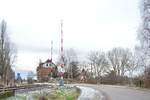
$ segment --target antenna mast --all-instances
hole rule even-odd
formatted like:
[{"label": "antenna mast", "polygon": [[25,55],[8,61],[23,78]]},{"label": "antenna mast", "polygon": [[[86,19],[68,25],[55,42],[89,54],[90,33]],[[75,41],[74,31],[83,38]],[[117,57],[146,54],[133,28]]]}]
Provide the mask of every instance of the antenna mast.
[{"label": "antenna mast", "polygon": [[53,52],[53,41],[51,41],[51,60],[52,62]]},{"label": "antenna mast", "polygon": [[64,64],[63,51],[63,30],[62,29],[63,25],[63,21],[61,19],[61,57],[60,66],[56,67],[58,68],[58,73],[60,77],[60,84],[59,82],[60,86],[64,86],[64,82],[63,78],[65,70],[64,69]]},{"label": "antenna mast", "polygon": [[62,65],[60,66],[64,67],[64,63],[63,54],[64,50],[63,52],[63,20],[61,20],[61,57]]}]

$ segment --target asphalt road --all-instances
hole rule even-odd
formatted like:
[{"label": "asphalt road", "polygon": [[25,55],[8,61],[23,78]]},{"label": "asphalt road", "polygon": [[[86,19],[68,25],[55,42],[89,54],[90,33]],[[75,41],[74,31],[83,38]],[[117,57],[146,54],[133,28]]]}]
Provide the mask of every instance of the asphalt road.
[{"label": "asphalt road", "polygon": [[150,100],[150,90],[139,89],[127,87],[128,86],[121,86],[105,85],[83,85],[85,86],[93,88],[100,91],[105,98],[102,100]]}]

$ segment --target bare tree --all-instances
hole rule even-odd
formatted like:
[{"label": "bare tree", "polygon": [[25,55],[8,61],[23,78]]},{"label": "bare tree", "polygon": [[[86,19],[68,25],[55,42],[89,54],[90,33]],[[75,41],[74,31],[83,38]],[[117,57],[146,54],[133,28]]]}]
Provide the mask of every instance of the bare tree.
[{"label": "bare tree", "polygon": [[75,78],[72,76],[77,76],[73,74],[77,73],[76,74],[80,73],[78,71],[78,64],[77,55],[74,49],[70,48],[67,52],[66,54],[68,58],[68,73],[70,73],[71,78]]},{"label": "bare tree", "polygon": [[107,60],[104,52],[92,51],[94,52],[90,52],[89,56],[88,54],[88,59],[91,63],[91,66],[94,66],[90,68],[93,68],[94,72],[94,76],[99,78],[100,80],[102,76],[102,75],[109,70],[109,64]]},{"label": "bare tree", "polygon": [[75,78],[76,75],[77,77],[78,71],[78,64],[77,55],[74,49],[73,48],[69,48],[71,49],[66,50],[64,54],[64,60],[65,70],[67,74],[68,79],[70,77],[71,78]]},{"label": "bare tree", "polygon": [[141,0],[140,4],[141,18],[142,22],[139,28],[138,33],[138,40],[140,41],[140,45],[138,47],[138,51],[140,51],[140,56],[142,56],[142,60],[144,60],[143,63],[145,63],[145,68],[149,67],[150,65],[150,60],[149,62],[150,56],[150,1],[148,0]]},{"label": "bare tree", "polygon": [[[140,44],[138,48],[138,51],[140,51],[140,55],[142,59],[141,60],[142,64],[144,68],[145,75],[145,79],[148,78],[146,73],[147,72],[146,70],[150,68],[150,0],[141,0],[140,4],[141,18],[142,23],[140,25],[138,32],[138,39],[140,42]],[[145,82],[145,86],[146,85],[150,87],[150,82]],[[150,80],[149,78],[148,80]]]},{"label": "bare tree", "polygon": [[111,65],[113,69],[117,76],[124,76],[125,72],[127,71],[126,68],[128,63],[130,59],[130,54],[132,53],[128,50],[130,49],[117,48],[113,48],[112,50],[108,52],[108,58]]},{"label": "bare tree", "polygon": [[133,76],[134,70],[135,72],[138,68],[139,66],[139,59],[137,55],[132,53],[130,56],[130,59],[128,63],[126,68],[129,73],[130,84],[132,85],[133,83]]},{"label": "bare tree", "polygon": [[7,76],[9,76],[7,75],[11,73],[8,73],[12,70],[11,68],[16,57],[16,49],[15,49],[13,44],[10,42],[7,32],[6,28],[7,26],[5,21],[3,19],[0,25],[0,74],[1,78],[4,83],[4,85],[7,81],[8,80],[9,80]]},{"label": "bare tree", "polygon": [[94,51],[96,52],[93,51],[89,53],[87,59],[88,57],[89,62],[91,65],[91,73],[93,73],[94,77],[97,75],[96,70],[96,64],[97,56],[98,52]]},{"label": "bare tree", "polygon": [[30,72],[28,72],[27,78],[28,84],[32,84],[34,79],[34,74],[31,70]]}]

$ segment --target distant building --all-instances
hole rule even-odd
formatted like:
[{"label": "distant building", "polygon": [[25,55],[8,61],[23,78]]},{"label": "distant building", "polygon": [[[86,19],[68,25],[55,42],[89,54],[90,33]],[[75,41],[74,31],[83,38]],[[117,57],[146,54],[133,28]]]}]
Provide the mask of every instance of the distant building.
[{"label": "distant building", "polygon": [[53,61],[48,59],[47,61],[43,62],[40,61],[39,66],[37,68],[37,77],[38,81],[42,82],[46,82],[47,81],[52,77],[58,76],[57,75],[57,66],[52,62]]}]

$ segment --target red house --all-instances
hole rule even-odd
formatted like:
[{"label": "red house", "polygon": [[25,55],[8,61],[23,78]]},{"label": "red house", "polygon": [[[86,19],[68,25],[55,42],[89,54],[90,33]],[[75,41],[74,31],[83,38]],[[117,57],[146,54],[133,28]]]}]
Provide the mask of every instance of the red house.
[{"label": "red house", "polygon": [[57,72],[57,66],[51,61],[53,60],[49,60],[48,58],[48,60],[42,63],[43,62],[40,62],[38,67],[37,68],[37,77],[38,81],[43,82],[47,82],[48,81],[50,77],[54,76],[54,73],[56,76]]}]

